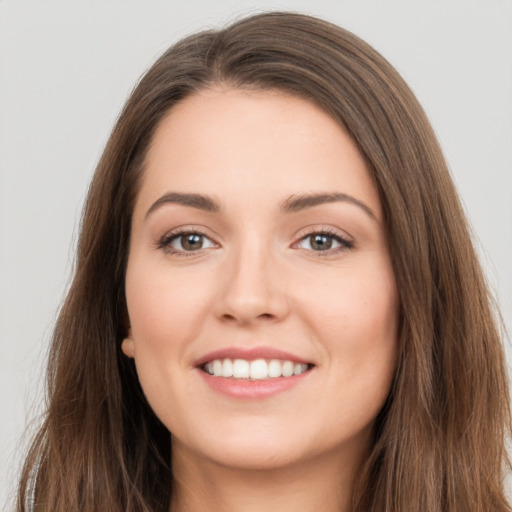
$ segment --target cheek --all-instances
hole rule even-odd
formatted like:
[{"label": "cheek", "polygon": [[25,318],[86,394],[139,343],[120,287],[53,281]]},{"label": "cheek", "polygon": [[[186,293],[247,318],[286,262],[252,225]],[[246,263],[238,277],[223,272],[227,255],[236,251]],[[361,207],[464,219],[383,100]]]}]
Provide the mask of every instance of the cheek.
[{"label": "cheek", "polygon": [[126,278],[126,296],[132,337],[135,344],[135,362],[140,383],[149,403],[162,422],[171,430],[173,424],[175,411],[180,401],[180,397],[187,396],[188,391],[184,382],[180,377],[184,370],[188,370],[187,364],[190,360],[188,351],[202,329],[208,302],[207,290],[212,288],[202,281],[208,276],[197,276],[195,280],[184,272],[172,272],[164,265],[157,265],[153,267],[149,264],[138,265],[134,257],[128,266]]},{"label": "cheek", "polygon": [[342,345],[347,349],[352,345],[357,352],[362,345],[367,346],[377,345],[386,340],[396,340],[399,307],[397,290],[393,274],[390,268],[385,267],[381,272],[378,267],[372,272],[348,272],[336,279],[312,282],[304,294],[304,302],[308,301],[310,316],[312,320],[324,334],[324,339],[333,341],[333,348]]},{"label": "cheek", "polygon": [[171,272],[166,268],[159,267],[141,270],[135,263],[128,270],[126,280],[126,293],[128,310],[133,338],[137,344],[146,347],[163,347],[176,346],[177,342],[193,339],[195,331],[200,329],[200,320],[203,316],[203,311],[208,302],[207,291],[209,287],[206,282],[208,276],[196,276],[192,278],[185,273]]},{"label": "cheek", "polygon": [[317,282],[309,291],[311,297],[323,297],[310,303],[310,323],[318,334],[320,347],[327,356],[330,367],[329,379],[334,389],[340,390],[340,399],[356,418],[364,403],[367,416],[377,414],[389,391],[396,363],[399,308],[398,296],[394,275],[389,265],[374,265],[365,267],[372,271],[348,273],[341,278],[338,285],[325,287],[329,292],[320,293]]}]

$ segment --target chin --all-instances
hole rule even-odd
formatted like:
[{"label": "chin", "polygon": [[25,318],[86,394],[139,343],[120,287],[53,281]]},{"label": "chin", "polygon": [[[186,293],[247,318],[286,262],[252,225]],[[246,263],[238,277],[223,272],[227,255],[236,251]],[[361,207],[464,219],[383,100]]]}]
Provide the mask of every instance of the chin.
[{"label": "chin", "polygon": [[358,460],[368,446],[371,427],[347,431],[347,436],[340,435],[339,430],[336,436],[331,435],[322,428],[315,429],[303,421],[304,429],[300,430],[296,421],[284,424],[280,422],[264,421],[254,421],[230,422],[218,425],[213,429],[208,429],[208,433],[188,431],[188,435],[180,440],[176,438],[173,454],[186,458],[191,456],[198,461],[207,462],[220,467],[242,470],[276,470],[302,466],[327,458],[342,460],[356,456]]},{"label": "chin", "polygon": [[201,459],[223,467],[252,470],[263,470],[276,469],[288,466],[301,459],[305,456],[304,447],[300,433],[291,426],[274,421],[245,418],[241,421],[219,422],[207,431],[187,429],[183,432],[175,432],[173,436],[173,457]]},{"label": "chin", "polygon": [[297,448],[293,449],[285,446],[265,445],[265,446],[246,443],[243,447],[237,444],[227,447],[223,445],[217,449],[209,451],[205,454],[210,462],[227,468],[252,471],[265,471],[282,469],[291,466],[305,458],[305,454]]}]

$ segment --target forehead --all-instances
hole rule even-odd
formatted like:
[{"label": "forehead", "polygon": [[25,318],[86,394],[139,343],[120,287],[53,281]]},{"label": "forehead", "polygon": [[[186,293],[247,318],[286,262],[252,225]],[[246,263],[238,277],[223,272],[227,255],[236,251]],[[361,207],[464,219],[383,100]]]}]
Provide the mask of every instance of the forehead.
[{"label": "forehead", "polygon": [[378,195],[365,163],[355,144],[337,122],[314,104],[303,99],[277,91],[252,91],[218,87],[205,90],[190,96],[175,106],[164,118],[155,132],[146,160],[138,203],[147,204],[168,191],[191,192],[203,192],[235,205],[248,207],[248,202],[261,206],[271,205],[293,194],[335,191],[353,195],[365,201],[377,213],[380,209]]}]

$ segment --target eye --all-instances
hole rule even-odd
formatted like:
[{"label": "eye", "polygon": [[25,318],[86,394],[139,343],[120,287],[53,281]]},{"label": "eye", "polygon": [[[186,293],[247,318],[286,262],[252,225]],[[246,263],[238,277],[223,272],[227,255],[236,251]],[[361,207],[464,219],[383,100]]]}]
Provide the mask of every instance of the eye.
[{"label": "eye", "polygon": [[353,247],[353,243],[340,235],[329,231],[323,231],[317,232],[310,233],[302,238],[297,244],[298,248],[321,253],[328,253],[330,254],[349,249]]},{"label": "eye", "polygon": [[167,234],[162,238],[158,244],[158,248],[163,249],[167,252],[178,255],[189,256],[185,253],[193,253],[203,249],[211,248],[217,246],[214,242],[202,232],[195,230],[186,231],[182,230],[178,230]]}]

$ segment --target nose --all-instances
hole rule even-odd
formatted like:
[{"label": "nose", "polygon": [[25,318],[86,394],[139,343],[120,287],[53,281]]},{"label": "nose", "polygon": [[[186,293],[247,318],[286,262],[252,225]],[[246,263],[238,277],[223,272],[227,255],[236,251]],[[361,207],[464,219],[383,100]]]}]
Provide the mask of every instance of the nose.
[{"label": "nose", "polygon": [[226,259],[224,277],[218,291],[217,310],[217,316],[223,321],[248,326],[255,324],[281,321],[287,316],[289,311],[282,270],[280,270],[270,249],[256,241],[245,244]]}]

